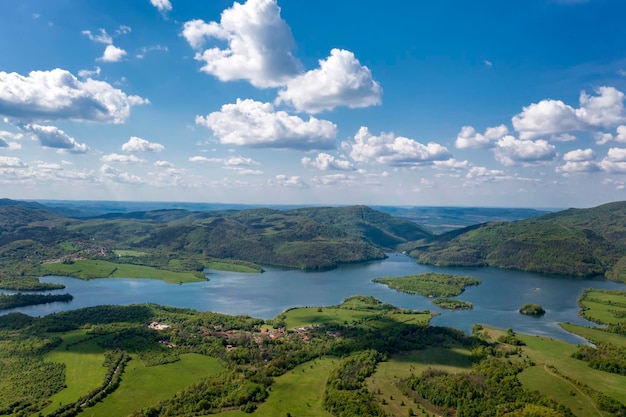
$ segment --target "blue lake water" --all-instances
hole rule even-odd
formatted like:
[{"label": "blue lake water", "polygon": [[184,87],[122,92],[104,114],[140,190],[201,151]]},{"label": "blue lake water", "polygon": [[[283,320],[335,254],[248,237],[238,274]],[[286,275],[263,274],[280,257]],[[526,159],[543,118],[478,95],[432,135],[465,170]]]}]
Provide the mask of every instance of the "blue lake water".
[{"label": "blue lake water", "polygon": [[[345,298],[352,295],[370,295],[399,307],[414,309],[427,309],[440,314],[432,319],[432,325],[450,326],[470,333],[474,322],[502,328],[512,328],[517,332],[556,338],[573,343],[582,343],[581,339],[562,330],[556,323],[568,321],[585,325],[592,324],[578,316],[577,300],[585,288],[626,289],[626,285],[604,280],[584,280],[489,268],[440,268],[415,264],[414,260],[402,254],[390,254],[386,260],[343,266],[335,270],[320,272],[308,272],[267,267],[263,274],[249,274],[215,271],[208,271],[208,281],[181,285],[169,284],[157,280],[113,278],[84,281],[67,277],[44,277],[42,281],[62,283],[67,289],[51,292],[72,294],[74,298],[70,303],[56,303],[6,310],[2,314],[17,310],[36,317],[59,311],[105,304],[120,304],[155,303],[229,314],[243,314],[266,319],[272,318],[288,308],[298,306],[319,306],[339,304]],[[474,303],[473,310],[453,311],[442,309],[432,304],[427,297],[405,294],[371,282],[372,278],[414,274],[429,271],[474,276],[482,281],[481,285],[469,287],[457,298]],[[547,313],[541,317],[526,316],[518,313],[519,306],[528,303],[542,304]]]}]

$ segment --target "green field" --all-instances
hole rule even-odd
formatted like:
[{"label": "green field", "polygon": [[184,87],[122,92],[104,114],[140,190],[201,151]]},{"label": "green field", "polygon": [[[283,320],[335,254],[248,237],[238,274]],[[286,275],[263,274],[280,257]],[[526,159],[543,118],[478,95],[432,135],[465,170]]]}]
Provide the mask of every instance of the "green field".
[{"label": "green field", "polygon": [[587,417],[596,416],[601,417],[611,415],[598,410],[593,400],[585,393],[579,389],[576,385],[554,373],[545,366],[539,365],[525,369],[518,377],[521,383],[527,387],[538,390],[543,394],[555,399],[564,405],[570,408],[575,415],[581,417]]},{"label": "green field", "polygon": [[113,252],[119,257],[140,257],[147,256],[148,252],[133,250],[114,250]]},{"label": "green field", "polygon": [[164,270],[146,266],[127,264],[121,264],[100,260],[78,260],[71,263],[50,263],[42,264],[41,268],[43,272],[49,275],[62,275],[71,276],[82,279],[107,278],[138,278],[157,279],[162,280],[168,283],[179,283],[198,282],[203,280],[196,273],[190,272],[176,272]]},{"label": "green field", "polygon": [[107,370],[103,365],[104,357],[104,349],[98,345],[98,339],[89,337],[84,330],[75,330],[62,335],[63,343],[52,351],[44,356],[44,360],[52,362],[58,362],[66,364],[66,383],[67,387],[52,397],[50,405],[41,411],[45,415],[55,410],[61,405],[75,401],[80,397],[101,384]]},{"label": "green field", "polygon": [[[591,368],[585,362],[572,358],[571,354],[578,350],[575,346],[562,341],[535,336],[515,335],[527,345],[523,347],[523,353],[527,355],[535,362],[536,366],[543,367],[543,365],[554,366],[559,373],[574,380],[588,385],[598,391],[608,395],[619,401],[626,399],[626,376],[609,373]],[[531,389],[546,389],[540,381],[534,381],[537,385],[527,385]],[[564,398],[554,398],[558,401],[565,402]]]},{"label": "green field", "polygon": [[[581,312],[582,316],[594,322],[605,324],[616,324],[626,321],[626,291],[586,290],[579,300],[579,303],[583,308]],[[622,316],[615,314],[621,312]]]},{"label": "green field", "polygon": [[626,347],[626,337],[620,334],[607,332],[602,330],[568,323],[561,323],[560,326],[567,331],[578,335],[594,343],[610,343],[616,346]]},{"label": "green field", "polygon": [[263,271],[260,267],[246,264],[242,263],[222,261],[209,261],[206,265],[207,268],[216,270],[236,272],[247,273],[258,273]]},{"label": "green field", "polygon": [[241,411],[230,411],[216,414],[221,417],[244,417],[250,415],[258,417],[284,417],[289,413],[295,417],[331,417],[332,415],[323,409],[322,399],[328,376],[331,370],[337,364],[337,359],[327,357],[299,365],[291,371],[277,378],[272,386],[268,399],[258,407],[256,411],[251,414],[247,414]]},{"label": "green field", "polygon": [[91,408],[86,409],[81,415],[87,417],[120,417],[127,416],[132,412],[170,398],[177,392],[190,385],[199,378],[216,374],[224,369],[223,363],[219,359],[197,354],[183,354],[177,362],[147,368],[140,360],[135,358],[126,366],[121,385],[102,402]]},{"label": "green field", "polygon": [[284,313],[286,317],[285,321],[287,329],[292,329],[310,325],[320,324],[329,325],[342,325],[345,323],[350,323],[375,314],[375,311],[345,309],[337,307],[325,307],[321,308],[315,307],[300,308],[292,309]]},{"label": "green field", "polygon": [[380,401],[384,398],[386,403],[382,407],[389,415],[404,416],[408,415],[408,407],[412,408],[416,415],[420,415],[415,404],[405,396],[397,385],[398,381],[414,374],[417,375],[429,368],[442,369],[451,373],[471,371],[470,351],[458,348],[448,349],[437,347],[393,356],[388,360],[378,364],[375,372],[368,380],[367,386],[370,391],[376,394]]}]

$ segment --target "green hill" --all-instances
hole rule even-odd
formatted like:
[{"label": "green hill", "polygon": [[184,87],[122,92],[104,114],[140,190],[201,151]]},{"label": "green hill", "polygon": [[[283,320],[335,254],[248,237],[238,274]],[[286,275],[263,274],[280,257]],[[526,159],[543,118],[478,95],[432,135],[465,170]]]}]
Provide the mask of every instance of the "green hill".
[{"label": "green hill", "polygon": [[530,219],[506,223],[502,222],[487,223],[424,239],[404,246],[421,263],[445,266],[490,266],[544,273],[589,277],[603,274],[612,280],[626,281],[626,202],[616,202],[589,209],[570,209]]},{"label": "green hill", "polygon": [[[8,200],[0,200],[0,279],[42,273],[36,268],[41,262],[80,259],[106,259],[110,261],[151,266],[178,271],[201,270],[211,259],[225,259],[311,270],[334,268],[339,264],[385,258],[385,251],[395,250],[398,244],[432,236],[430,232],[409,221],[399,219],[363,206],[332,208],[294,209],[290,210],[258,209],[194,212],[181,209],[109,214],[87,219],[68,218],[48,210],[44,205]],[[142,254],[128,256],[128,252]],[[126,250],[122,256],[117,250]]]}]

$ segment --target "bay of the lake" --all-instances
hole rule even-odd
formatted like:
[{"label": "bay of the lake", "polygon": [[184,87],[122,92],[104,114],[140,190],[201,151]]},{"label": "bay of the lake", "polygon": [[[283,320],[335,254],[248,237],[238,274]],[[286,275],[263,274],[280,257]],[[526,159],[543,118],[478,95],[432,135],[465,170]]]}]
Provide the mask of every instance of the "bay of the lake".
[{"label": "bay of the lake", "polygon": [[[415,260],[401,254],[390,254],[386,260],[341,266],[333,270],[321,272],[309,272],[266,267],[263,274],[250,274],[216,271],[207,271],[208,281],[178,285],[147,279],[104,278],[85,281],[68,277],[52,276],[44,277],[41,281],[65,284],[66,288],[50,293],[70,293],[75,297],[70,303],[55,303],[5,310],[0,315],[16,310],[36,317],[60,311],[104,304],[124,304],[153,303],[235,315],[244,314],[270,320],[289,307],[337,305],[350,295],[371,295],[384,302],[408,309],[428,309],[439,314],[431,320],[432,325],[449,326],[470,333],[474,322],[505,329],[510,328],[517,332],[556,338],[576,344],[584,340],[562,330],[556,323],[567,321],[584,325],[593,324],[578,316],[577,300],[585,288],[626,289],[626,285],[601,279],[586,280],[491,268],[440,268],[416,264]],[[474,276],[482,281],[480,285],[467,288],[458,298],[473,303],[473,310],[450,311],[442,309],[430,303],[431,299],[422,296],[405,294],[371,282],[372,278],[432,272]],[[520,314],[518,308],[527,303],[537,303],[545,308],[546,314],[540,317],[533,317]]]}]

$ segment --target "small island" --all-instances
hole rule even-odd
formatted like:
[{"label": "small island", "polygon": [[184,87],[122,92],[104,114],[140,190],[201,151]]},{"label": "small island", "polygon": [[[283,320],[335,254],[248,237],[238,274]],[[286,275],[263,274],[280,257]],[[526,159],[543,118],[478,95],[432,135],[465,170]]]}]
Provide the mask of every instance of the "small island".
[{"label": "small island", "polygon": [[449,298],[439,298],[432,301],[432,304],[436,305],[442,308],[453,310],[469,310],[473,309],[473,304],[470,302],[459,300],[453,298]]},{"label": "small island", "polygon": [[411,275],[400,277],[392,277],[376,278],[371,281],[378,283],[382,283],[395,290],[411,294],[416,294],[432,298],[457,296],[462,293],[467,286],[476,285],[480,284],[479,280],[473,277],[436,273],[424,273],[416,275]]},{"label": "small island", "polygon": [[539,316],[545,314],[545,310],[541,305],[535,304],[525,304],[518,310],[522,314],[528,315]]}]

